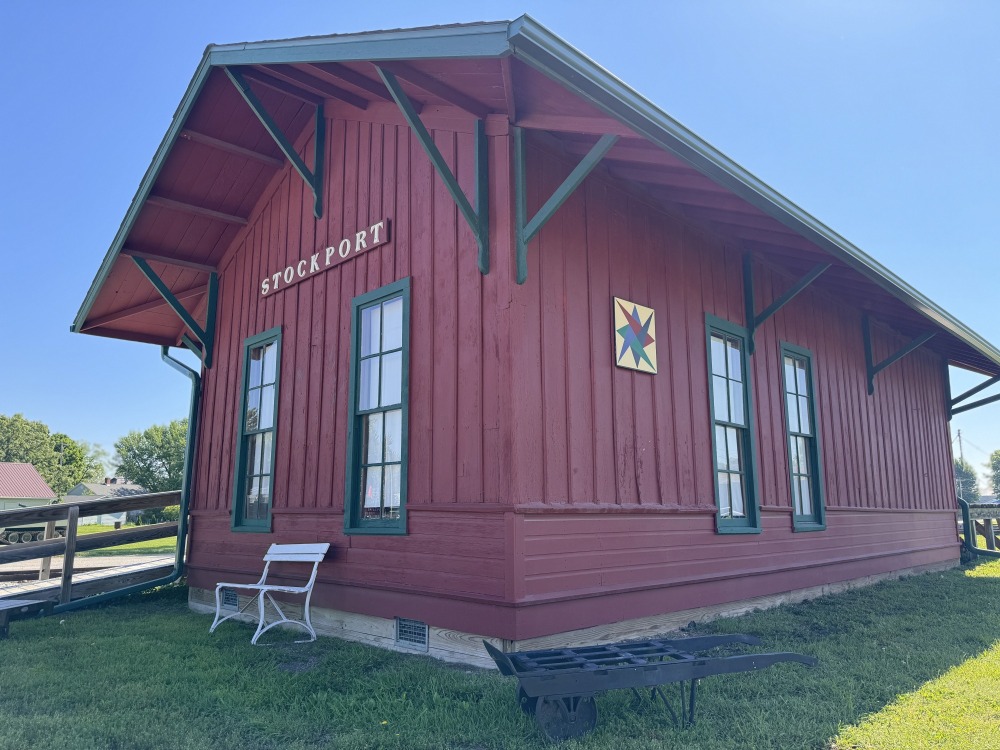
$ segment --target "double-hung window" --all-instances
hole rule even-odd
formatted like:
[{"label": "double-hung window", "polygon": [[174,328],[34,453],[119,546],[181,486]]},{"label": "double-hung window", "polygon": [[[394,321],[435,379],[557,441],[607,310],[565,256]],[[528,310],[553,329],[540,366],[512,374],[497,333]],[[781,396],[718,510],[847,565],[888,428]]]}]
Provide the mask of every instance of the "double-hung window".
[{"label": "double-hung window", "polygon": [[783,391],[784,395],[791,494],[793,510],[793,525],[796,530],[816,530],[824,528],[824,508],[818,434],[815,416],[811,353],[807,350],[786,343],[781,346]]},{"label": "double-hung window", "polygon": [[747,336],[745,330],[726,321],[708,315],[707,330],[715,487],[717,506],[717,528],[719,532],[738,533],[751,533],[760,531],[757,503],[749,374],[746,351]]},{"label": "double-hung window", "polygon": [[345,528],[350,533],[406,533],[405,509],[407,462],[407,399],[409,343],[409,279],[404,279],[354,299],[352,308],[351,378],[348,435],[348,462],[346,474]]},{"label": "double-hung window", "polygon": [[242,393],[236,467],[235,471],[232,525],[235,530],[256,531],[269,531],[271,522],[275,434],[277,416],[281,331],[279,326],[247,339],[244,344]]}]

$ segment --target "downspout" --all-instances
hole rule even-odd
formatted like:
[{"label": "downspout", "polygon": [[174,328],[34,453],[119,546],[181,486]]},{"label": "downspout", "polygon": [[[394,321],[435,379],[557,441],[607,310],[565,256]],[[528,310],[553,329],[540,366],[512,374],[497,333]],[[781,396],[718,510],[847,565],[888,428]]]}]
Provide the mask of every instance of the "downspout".
[{"label": "downspout", "polygon": [[169,347],[164,345],[161,349],[161,358],[169,365],[190,379],[192,384],[186,440],[187,441],[181,490],[181,498],[175,559],[173,571],[167,576],[55,606],[52,612],[57,613],[78,609],[175,582],[183,575],[190,500],[190,490],[194,467],[196,439],[201,387],[201,378],[199,373],[169,355]]}]

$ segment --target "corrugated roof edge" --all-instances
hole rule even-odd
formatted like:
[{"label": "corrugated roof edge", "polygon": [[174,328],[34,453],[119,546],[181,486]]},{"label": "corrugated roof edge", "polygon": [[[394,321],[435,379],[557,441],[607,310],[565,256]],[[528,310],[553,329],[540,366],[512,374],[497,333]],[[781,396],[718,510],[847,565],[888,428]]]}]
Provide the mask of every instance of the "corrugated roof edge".
[{"label": "corrugated roof edge", "polygon": [[509,39],[515,57],[557,81],[663,148],[673,153],[766,213],[860,272],[925,317],[961,340],[1000,367],[1000,350],[994,346],[870,256],[802,209],[685,127],[621,80],[525,14],[511,23]]}]

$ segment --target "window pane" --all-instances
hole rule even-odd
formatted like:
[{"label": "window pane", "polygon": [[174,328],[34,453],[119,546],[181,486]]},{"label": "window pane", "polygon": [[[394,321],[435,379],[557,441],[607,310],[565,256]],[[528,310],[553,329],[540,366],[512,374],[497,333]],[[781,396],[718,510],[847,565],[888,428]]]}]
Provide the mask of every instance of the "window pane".
[{"label": "window pane", "polygon": [[725,361],[725,346],[723,338],[715,334],[711,335],[711,349],[710,356],[713,375],[726,376]]},{"label": "window pane", "polygon": [[401,400],[401,388],[402,352],[398,351],[382,357],[381,401],[379,405],[384,406],[399,404]]},{"label": "window pane", "polygon": [[402,317],[403,301],[401,296],[384,303],[382,308],[383,322],[383,340],[381,350],[386,351],[402,348]]},{"label": "window pane", "polygon": [[258,347],[251,349],[249,357],[249,374],[248,387],[253,388],[258,387],[261,383],[261,377],[262,367],[261,360],[263,353],[263,349]]},{"label": "window pane", "polygon": [[361,310],[361,356],[365,356],[376,353],[380,350],[381,323],[380,318],[381,307],[377,305]]},{"label": "window pane", "polygon": [[730,403],[731,410],[730,421],[736,424],[745,425],[744,398],[744,393],[743,384],[735,381],[729,381]]},{"label": "window pane", "polygon": [[364,453],[366,463],[373,464],[381,464],[383,461],[383,415],[380,413],[368,415],[365,419],[366,424],[365,446]]},{"label": "window pane", "polygon": [[789,438],[789,456],[790,470],[792,474],[801,474],[800,466],[799,451],[798,453],[799,444],[796,437],[793,436]]},{"label": "window pane", "polygon": [[361,360],[360,367],[358,389],[358,395],[359,401],[358,406],[359,410],[368,410],[378,406],[378,357]]},{"label": "window pane", "polygon": [[807,374],[805,360],[796,360],[796,374],[797,392],[800,394],[807,394],[808,392],[806,373]]},{"label": "window pane", "polygon": [[391,465],[385,467],[385,505],[387,509],[393,509],[393,513],[389,517],[398,517],[398,510],[400,503],[400,481],[401,469],[399,465]]},{"label": "window pane", "polygon": [[260,420],[258,425],[258,429],[264,430],[273,428],[274,416],[274,399],[275,389],[274,385],[269,385],[264,387],[260,391]]},{"label": "window pane", "polygon": [[742,460],[740,446],[740,436],[739,431],[735,428],[726,428],[727,438],[727,450],[729,461],[728,468],[732,471],[742,471]]},{"label": "window pane", "polygon": [[798,399],[799,414],[800,426],[799,431],[804,434],[812,434],[809,418],[809,404],[808,399],[804,396],[799,396]]},{"label": "window pane", "polygon": [[722,472],[718,472],[717,477],[719,495],[720,513],[722,517],[731,517],[731,504],[729,490],[729,474]]},{"label": "window pane", "polygon": [[795,438],[798,447],[799,465],[799,469],[798,473],[805,475],[811,475],[809,456],[810,454],[809,447],[809,443],[807,439],[802,437]]},{"label": "window pane", "polygon": [[260,487],[260,492],[259,496],[261,509],[266,513],[266,509],[270,502],[270,484],[271,482],[270,477],[266,476],[261,478]]},{"label": "window pane", "polygon": [[799,490],[800,485],[797,477],[793,475],[791,479],[791,491],[793,503],[793,510],[796,515],[802,515],[801,504],[801,498]]},{"label": "window pane", "polygon": [[396,409],[385,413],[385,462],[398,462],[402,460],[401,447],[402,449],[402,436],[401,432],[402,424],[402,409]]},{"label": "window pane", "polygon": [[786,356],[783,358],[784,366],[784,382],[785,392],[794,393],[796,388],[795,369],[795,361],[790,357]]},{"label": "window pane", "polygon": [[732,517],[737,518],[742,518],[746,517],[745,503],[744,502],[743,479],[742,475],[736,474],[730,474],[730,491],[732,510]]},{"label": "window pane", "polygon": [[264,346],[262,384],[272,384],[276,381],[277,365],[277,346],[276,342],[270,342]]},{"label": "window pane", "polygon": [[261,455],[263,442],[258,435],[252,435],[247,438],[248,475],[258,475],[262,473],[262,462]]},{"label": "window pane", "polygon": [[260,408],[260,389],[251,389],[247,395],[245,431],[250,432],[255,431],[259,429]]},{"label": "window pane", "polygon": [[798,402],[796,397],[792,394],[786,394],[786,405],[789,430],[794,433],[800,432],[800,425],[798,411]]},{"label": "window pane", "polygon": [[800,515],[812,515],[812,506],[810,486],[808,477],[801,477],[799,480],[799,484],[801,500],[801,506]]},{"label": "window pane", "polygon": [[713,376],[712,384],[714,407],[714,417],[716,421],[730,421],[727,386],[728,382],[724,377],[717,376]]},{"label": "window pane", "polygon": [[715,430],[716,469],[721,470],[728,468],[728,454],[727,445],[726,428],[720,425],[716,425]]},{"label": "window pane", "polygon": [[364,470],[364,508],[379,508],[381,505],[382,493],[382,467],[369,467]]},{"label": "window pane", "polygon": [[731,338],[727,338],[727,349],[729,361],[729,369],[728,378],[742,382],[743,378],[742,371],[741,342],[737,339]]},{"label": "window pane", "polygon": [[261,434],[262,442],[262,467],[261,474],[270,475],[271,471],[272,444],[273,440],[273,432],[268,432]]}]

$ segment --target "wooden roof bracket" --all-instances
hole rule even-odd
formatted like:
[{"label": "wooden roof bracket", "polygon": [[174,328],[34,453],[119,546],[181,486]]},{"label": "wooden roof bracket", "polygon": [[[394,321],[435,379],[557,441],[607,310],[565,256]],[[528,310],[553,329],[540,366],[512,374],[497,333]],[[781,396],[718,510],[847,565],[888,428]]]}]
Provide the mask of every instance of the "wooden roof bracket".
[{"label": "wooden roof bracket", "polygon": [[210,369],[212,365],[215,333],[218,290],[218,275],[214,272],[209,273],[205,328],[201,327],[144,258],[131,255],[133,261],[142,273],[153,285],[167,304],[171,307],[195,337],[201,346],[201,352],[184,342],[190,348],[200,357],[206,369]]},{"label": "wooden roof bracket", "polygon": [[421,120],[413,103],[400,85],[394,73],[376,64],[375,68],[413,133],[416,137],[476,238],[478,249],[478,268],[483,275],[488,274],[490,266],[489,245],[489,202],[488,143],[483,119],[477,118],[475,122],[474,135],[476,188],[474,209],[465,195],[455,176]]},{"label": "wooden roof bracket", "polygon": [[743,284],[746,326],[748,332],[747,341],[748,354],[752,355],[755,349],[754,340],[754,333],[761,325],[804,290],[830,267],[833,263],[821,263],[817,265],[760,313],[756,313],[752,269],[752,255],[748,252],[743,255]]},{"label": "wooden roof bracket", "polygon": [[531,220],[527,221],[527,189],[524,138],[523,128],[513,126],[515,194],[515,219],[517,284],[523,284],[527,278],[527,250],[528,244],[617,142],[620,136],[607,134],[603,135],[539,210]]},{"label": "wooden roof bracket", "polygon": [[878,364],[874,364],[871,342],[871,334],[869,317],[866,312],[862,317],[862,326],[869,396],[874,394],[874,378],[880,372],[914,351],[934,337],[937,332],[930,332],[919,335],[901,348]]},{"label": "wooden roof bracket", "polygon": [[314,151],[313,160],[314,168],[310,171],[289,140],[266,110],[263,104],[253,91],[245,77],[236,69],[226,66],[223,69],[243,98],[297,172],[311,189],[314,196],[314,215],[317,219],[323,216],[323,167],[325,160],[325,121],[322,99],[316,105]]},{"label": "wooden roof bracket", "polygon": [[949,410],[949,419],[955,414],[966,411],[995,402],[1000,401],[1000,395],[991,396],[960,406],[956,406],[961,402],[999,382],[1000,382],[1000,376],[995,376],[953,398],[948,402]]}]

